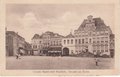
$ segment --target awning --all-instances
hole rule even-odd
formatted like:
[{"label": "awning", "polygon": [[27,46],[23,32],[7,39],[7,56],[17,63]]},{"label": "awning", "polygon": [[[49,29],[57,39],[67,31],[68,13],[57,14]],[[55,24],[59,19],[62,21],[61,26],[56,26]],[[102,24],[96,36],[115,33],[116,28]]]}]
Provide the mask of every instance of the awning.
[{"label": "awning", "polygon": [[55,53],[59,52],[59,53],[63,51],[47,51],[50,53]]}]

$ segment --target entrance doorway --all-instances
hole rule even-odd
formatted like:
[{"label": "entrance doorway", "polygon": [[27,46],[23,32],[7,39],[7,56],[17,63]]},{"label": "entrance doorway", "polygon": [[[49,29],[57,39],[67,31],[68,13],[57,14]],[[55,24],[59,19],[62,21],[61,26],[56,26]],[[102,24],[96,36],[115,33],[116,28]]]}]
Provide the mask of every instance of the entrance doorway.
[{"label": "entrance doorway", "polygon": [[65,56],[69,56],[69,50],[66,46],[64,49],[63,47],[63,51],[62,55]]}]

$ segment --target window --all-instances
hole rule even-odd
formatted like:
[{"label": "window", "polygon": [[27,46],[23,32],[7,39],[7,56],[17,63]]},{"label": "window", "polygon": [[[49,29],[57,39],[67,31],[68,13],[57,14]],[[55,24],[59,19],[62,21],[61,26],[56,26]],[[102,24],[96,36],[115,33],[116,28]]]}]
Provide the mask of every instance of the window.
[{"label": "window", "polygon": [[92,20],[89,20],[90,23]]},{"label": "window", "polygon": [[66,44],[66,40],[64,40],[64,44]]},{"label": "window", "polygon": [[82,39],[82,43],[84,44],[84,39]]},{"label": "window", "polygon": [[91,39],[89,39],[89,43],[91,43]]},{"label": "window", "polygon": [[105,50],[101,50],[102,54],[104,51]]},{"label": "window", "polygon": [[71,44],[73,44],[73,39],[71,39]]},{"label": "window", "polygon": [[69,40],[67,40],[67,44],[69,44]]},{"label": "window", "polygon": [[108,52],[108,50],[105,50],[105,52]]},{"label": "window", "polygon": [[77,39],[75,39],[75,43],[77,44]]},{"label": "window", "polygon": [[38,42],[41,44],[41,41]]},{"label": "window", "polygon": [[104,43],[104,41],[101,41],[101,43]]},{"label": "window", "polygon": [[33,45],[33,48],[37,48],[37,45]]},{"label": "window", "polygon": [[96,42],[99,43],[99,41]]},{"label": "window", "polygon": [[97,52],[95,51],[97,50],[93,50],[93,53]]},{"label": "window", "polygon": [[105,43],[108,43],[108,41],[105,41]]},{"label": "window", "polygon": [[79,44],[81,44],[81,39],[79,39]]}]

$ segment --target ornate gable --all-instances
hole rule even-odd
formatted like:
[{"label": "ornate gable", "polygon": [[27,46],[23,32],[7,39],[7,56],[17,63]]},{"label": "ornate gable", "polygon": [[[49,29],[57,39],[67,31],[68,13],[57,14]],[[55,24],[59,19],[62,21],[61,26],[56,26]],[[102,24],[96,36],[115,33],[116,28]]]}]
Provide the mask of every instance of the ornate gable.
[{"label": "ornate gable", "polygon": [[107,27],[104,22],[101,18],[91,18],[94,17],[90,15],[87,17],[88,18],[84,20],[77,30],[81,31],[85,30],[89,31],[87,30],[94,30],[98,31],[103,30]]}]

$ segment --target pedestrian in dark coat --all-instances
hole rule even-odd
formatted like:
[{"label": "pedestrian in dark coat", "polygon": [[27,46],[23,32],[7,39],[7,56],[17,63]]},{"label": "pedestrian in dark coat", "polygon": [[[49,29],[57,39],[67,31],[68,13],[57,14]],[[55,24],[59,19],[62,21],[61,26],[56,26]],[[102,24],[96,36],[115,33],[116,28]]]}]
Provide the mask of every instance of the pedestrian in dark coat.
[{"label": "pedestrian in dark coat", "polygon": [[98,58],[95,58],[95,62],[96,66],[98,66],[99,60]]},{"label": "pedestrian in dark coat", "polygon": [[20,58],[19,57],[19,54],[16,54],[16,59]]}]

